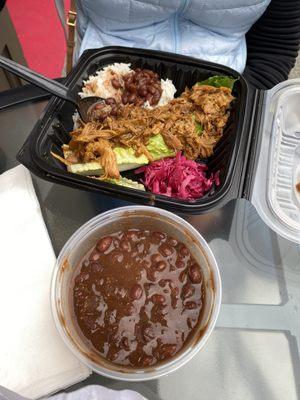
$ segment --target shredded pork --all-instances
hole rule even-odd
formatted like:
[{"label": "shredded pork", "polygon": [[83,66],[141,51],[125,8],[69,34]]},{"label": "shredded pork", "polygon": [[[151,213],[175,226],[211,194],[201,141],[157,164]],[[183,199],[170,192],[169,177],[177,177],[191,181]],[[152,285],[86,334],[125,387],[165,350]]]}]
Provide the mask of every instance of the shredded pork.
[{"label": "shredded pork", "polygon": [[[113,150],[115,146],[129,147],[134,149],[137,155],[144,154],[152,162],[152,158],[146,147],[150,137],[160,133],[163,137],[167,146],[175,151],[181,151],[188,159],[205,158],[212,155],[215,146],[221,138],[229,116],[229,107],[233,97],[229,88],[223,87],[218,88],[210,86],[196,84],[192,89],[186,89],[182,95],[163,106],[152,109],[144,108],[130,104],[118,107],[117,117],[108,117],[102,122],[90,122],[83,124],[71,133],[72,139],[69,144],[69,148],[80,162],[99,161],[105,172],[105,177],[116,178],[120,176]],[[200,124],[202,129],[200,135],[196,128],[196,124]]]}]

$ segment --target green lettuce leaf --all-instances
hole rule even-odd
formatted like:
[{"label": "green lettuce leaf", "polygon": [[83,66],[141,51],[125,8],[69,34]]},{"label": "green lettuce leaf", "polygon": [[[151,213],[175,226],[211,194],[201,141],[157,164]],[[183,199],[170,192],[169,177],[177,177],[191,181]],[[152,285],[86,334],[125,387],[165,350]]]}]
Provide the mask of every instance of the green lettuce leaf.
[{"label": "green lettuce leaf", "polygon": [[[132,169],[148,164],[149,162],[145,155],[136,156],[133,149],[129,148],[116,147],[113,150],[115,154],[118,167],[119,171],[124,171]],[[90,161],[92,162],[74,164],[67,166],[68,171],[74,173],[87,176],[98,176],[103,175],[104,171],[100,163],[95,161]],[[65,158],[73,153],[68,146],[64,146],[63,150]]]},{"label": "green lettuce leaf", "polygon": [[[115,147],[113,150],[116,157],[118,168],[120,172],[130,170],[148,164],[149,162],[148,158],[144,155],[136,156],[134,149],[126,147]],[[166,157],[174,156],[175,152],[167,147],[161,134],[157,134],[149,139],[147,149],[155,161]],[[91,161],[93,162],[74,164],[67,166],[68,171],[74,173],[87,176],[99,176],[103,174],[104,170],[99,162]],[[63,149],[64,155],[65,158],[73,153],[66,144]]]},{"label": "green lettuce leaf", "polygon": [[124,171],[136,168],[140,166],[148,164],[149,161],[145,155],[135,156],[135,152],[132,148],[128,148],[116,147],[113,150],[115,154],[117,163],[119,170],[120,171]]},{"label": "green lettuce leaf", "polygon": [[203,133],[203,128],[202,124],[200,124],[197,120],[196,122],[195,116],[193,113],[192,118],[193,122],[194,120],[196,132],[199,136],[200,135]]},{"label": "green lettuce leaf", "polygon": [[140,190],[145,191],[145,188],[143,184],[137,182],[124,177],[119,178],[121,179],[105,179],[104,181],[119,185],[120,186],[136,189]]},{"label": "green lettuce leaf", "polygon": [[195,126],[197,134],[200,135],[203,133],[203,127],[199,122],[195,121]]},{"label": "green lettuce leaf", "polygon": [[237,79],[234,78],[229,76],[212,76],[205,80],[197,83],[197,85],[208,85],[216,87],[227,87],[231,89],[232,91],[235,82],[236,82]]},{"label": "green lettuce leaf", "polygon": [[149,139],[148,145],[146,147],[149,152],[152,156],[154,160],[159,160],[166,157],[171,157],[175,155],[175,152],[167,147],[161,134],[157,134]]}]

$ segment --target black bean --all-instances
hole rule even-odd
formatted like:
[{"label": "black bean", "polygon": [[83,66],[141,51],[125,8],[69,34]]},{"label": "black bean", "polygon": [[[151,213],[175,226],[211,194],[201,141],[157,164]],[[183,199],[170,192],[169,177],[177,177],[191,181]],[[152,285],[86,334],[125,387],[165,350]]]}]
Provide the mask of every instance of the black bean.
[{"label": "black bean", "polygon": [[133,74],[129,74],[126,80],[127,85],[130,85],[133,81]]},{"label": "black bean", "polygon": [[152,269],[149,269],[147,272],[147,277],[149,281],[154,282],[156,281],[156,273],[155,273],[156,271]]},{"label": "black bean", "polygon": [[190,279],[192,283],[201,283],[203,277],[199,265],[195,264],[193,264],[189,267],[189,271],[188,274]]},{"label": "black bean", "polygon": [[100,258],[100,253],[96,250],[98,249],[94,249],[90,255],[89,258],[90,261],[98,261]]},{"label": "black bean", "polygon": [[162,260],[162,256],[160,254],[156,253],[156,254],[151,255],[151,261],[154,263],[156,263]]},{"label": "black bean", "polygon": [[116,104],[116,100],[113,98],[107,98],[105,101],[106,104],[109,105],[115,105]]},{"label": "black bean", "polygon": [[151,300],[153,303],[158,304],[164,304],[166,300],[165,296],[160,294],[154,294],[153,296],[152,294]]},{"label": "black bean", "polygon": [[133,92],[132,94],[128,96],[128,102],[130,103],[134,103],[136,99],[136,96]]},{"label": "black bean", "polygon": [[111,236],[107,236],[102,238],[101,238],[97,243],[96,247],[99,252],[103,252],[107,251],[110,246],[112,242],[112,238]]},{"label": "black bean", "polygon": [[148,93],[149,93],[153,95],[157,92],[156,91],[154,87],[153,86],[149,86],[147,87]]},{"label": "black bean", "polygon": [[187,275],[187,274],[186,270],[184,270],[179,274],[179,278],[178,278],[181,283],[182,281],[182,283],[186,281]]},{"label": "black bean", "polygon": [[144,99],[137,99],[135,104],[138,106],[142,106],[144,103],[145,102]]},{"label": "black bean", "polygon": [[171,238],[168,240],[168,244],[173,247],[175,247],[178,243],[178,242],[175,238]]},{"label": "black bean", "polygon": [[169,284],[173,281],[170,279],[161,279],[158,283],[160,287],[165,287],[169,282]]},{"label": "black bean", "polygon": [[144,97],[146,96],[148,92],[147,93],[147,88],[144,86],[140,87],[138,90],[138,94],[143,97]]},{"label": "black bean", "polygon": [[157,104],[159,101],[161,96],[158,92],[158,95],[157,93],[153,95],[153,104]]},{"label": "black bean", "polygon": [[140,299],[142,297],[143,291],[142,287],[138,284],[135,284],[130,290],[130,295],[131,299],[136,300]]},{"label": "black bean", "polygon": [[166,268],[167,264],[165,261],[161,260],[162,261],[158,261],[154,266],[156,270],[161,272],[162,271]]},{"label": "black bean", "polygon": [[133,83],[129,85],[127,89],[129,92],[133,94],[134,93],[136,93],[136,85]]},{"label": "black bean", "polygon": [[166,235],[165,234],[161,232],[156,231],[152,233],[153,238],[154,237],[162,240],[166,238]]},{"label": "black bean", "polygon": [[120,82],[117,78],[113,78],[111,81],[112,86],[116,89],[122,88],[120,87],[122,86]]},{"label": "black bean", "polygon": [[128,252],[132,251],[131,250],[131,245],[129,241],[127,240],[122,240],[120,243],[120,248],[125,251]]},{"label": "black bean", "polygon": [[185,265],[185,264],[181,259],[177,259],[176,263],[175,261],[175,266],[179,269],[183,268]]},{"label": "black bean", "polygon": [[149,93],[148,93],[146,97],[146,100],[150,103],[148,104],[152,105],[153,96]]},{"label": "black bean", "polygon": [[191,301],[185,303],[185,308],[189,310],[192,310],[197,308],[197,304],[195,302]]},{"label": "black bean", "polygon": [[128,102],[128,98],[127,94],[123,94],[122,97],[122,102],[123,104],[127,104]]},{"label": "black bean", "polygon": [[190,253],[186,246],[183,245],[181,246],[179,251],[182,256],[187,257]]},{"label": "black bean", "polygon": [[165,243],[164,243],[159,247],[159,251],[164,257],[168,257],[172,255],[174,251],[174,248],[173,248],[167,244]]},{"label": "black bean", "polygon": [[188,298],[193,296],[195,292],[195,287],[188,283],[184,285],[182,289],[181,296],[184,299]]},{"label": "black bean", "polygon": [[148,80],[147,78],[143,78],[141,79],[140,79],[138,83],[138,87],[142,87],[143,86],[147,91]]}]

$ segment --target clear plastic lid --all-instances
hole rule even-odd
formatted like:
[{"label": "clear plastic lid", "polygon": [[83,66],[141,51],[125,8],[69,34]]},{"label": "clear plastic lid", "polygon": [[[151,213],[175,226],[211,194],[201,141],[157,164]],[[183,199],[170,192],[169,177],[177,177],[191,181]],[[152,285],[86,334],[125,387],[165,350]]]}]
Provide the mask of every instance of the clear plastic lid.
[{"label": "clear plastic lid", "polygon": [[251,201],[266,224],[280,235],[292,241],[300,243],[300,194],[299,190],[300,176],[300,79],[294,79],[280,84],[268,91],[265,99],[261,127],[262,140]]}]

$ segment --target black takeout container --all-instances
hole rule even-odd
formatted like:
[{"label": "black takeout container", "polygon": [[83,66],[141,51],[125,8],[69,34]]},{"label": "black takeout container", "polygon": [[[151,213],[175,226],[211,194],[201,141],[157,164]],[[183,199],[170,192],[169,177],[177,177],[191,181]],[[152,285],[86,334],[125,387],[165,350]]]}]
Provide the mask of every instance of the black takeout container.
[{"label": "black takeout container", "polygon": [[[157,51],[119,47],[105,47],[105,48],[85,51],[75,67],[66,79],[65,83],[73,92],[77,93],[82,89],[83,81],[98,70],[115,62],[131,63],[132,67],[148,68],[158,73],[162,79],[170,78],[177,89],[176,95],[181,94],[186,87],[190,87],[197,82],[214,75],[232,76],[237,79],[233,91],[235,98],[231,110],[230,117],[222,138],[216,147],[213,156],[201,161],[208,165],[210,173],[220,171],[220,185],[214,188],[203,197],[193,202],[189,202],[147,192],[127,188],[71,173],[67,171],[66,167],[51,155],[51,151],[62,155],[61,145],[68,142],[70,138],[68,132],[72,130],[73,124],[72,116],[76,110],[72,104],[57,98],[52,98],[46,108],[42,117],[38,120],[29,137],[17,155],[17,159],[35,174],[44,179],[76,188],[93,191],[142,204],[156,205],[165,208],[184,213],[200,213],[209,211],[223,205],[232,199],[239,197],[247,197],[248,189],[251,179],[245,180],[246,175],[251,176],[251,171],[255,163],[249,156],[249,151],[256,143],[252,133],[253,129],[258,118],[255,118],[254,105],[259,102],[249,90],[246,80],[237,72],[224,66],[184,56]],[[131,171],[127,171],[121,175],[137,180],[141,178]]]}]

